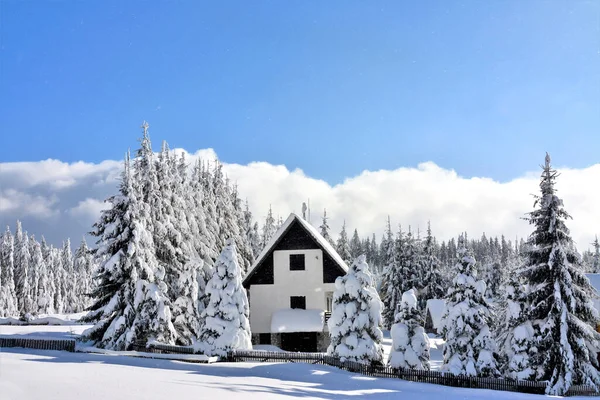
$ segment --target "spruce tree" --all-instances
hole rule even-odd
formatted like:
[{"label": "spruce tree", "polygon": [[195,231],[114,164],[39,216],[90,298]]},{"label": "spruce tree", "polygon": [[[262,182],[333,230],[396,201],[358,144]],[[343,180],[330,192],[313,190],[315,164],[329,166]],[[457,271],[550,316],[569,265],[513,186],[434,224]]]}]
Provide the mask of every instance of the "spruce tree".
[{"label": "spruce tree", "polygon": [[496,331],[499,359],[504,375],[510,379],[525,380],[532,378],[533,372],[530,366],[529,350],[535,346],[533,339],[533,327],[527,316],[528,306],[526,288],[520,281],[516,268],[512,268],[509,272],[507,281],[501,286],[502,298],[499,309],[500,313],[498,317],[499,322]]},{"label": "spruce tree", "polygon": [[[126,157],[119,195],[113,196],[108,199],[113,207],[103,211],[92,234],[98,238],[97,256],[104,260],[99,269],[97,276],[98,283],[93,293],[95,301],[84,321],[95,322],[94,326],[83,333],[83,337],[100,347],[116,350],[128,350],[136,343],[146,344],[155,340],[160,342],[173,344],[177,336],[171,321],[171,315],[168,300],[165,296],[164,269],[160,267],[155,257],[151,231],[148,225],[150,214],[147,204],[142,201],[144,183],[136,184],[130,171],[129,157]],[[134,168],[141,168],[143,164],[139,163]]]},{"label": "spruce tree", "polygon": [[427,233],[423,245],[422,253],[420,259],[420,271],[424,272],[422,293],[420,297],[420,307],[422,310],[429,299],[440,299],[444,297],[447,285],[443,278],[441,268],[441,263],[436,255],[435,242],[432,232],[430,223],[428,221]]},{"label": "spruce tree", "polygon": [[1,248],[0,248],[2,260],[2,272],[1,270],[2,287],[0,287],[0,316],[14,316],[18,315],[18,304],[15,289],[15,285],[14,274],[15,270],[14,259],[14,238],[8,226],[2,237]]},{"label": "spruce tree", "polygon": [[326,209],[324,209],[324,211],[322,219],[322,223],[319,228],[321,236],[327,240],[330,244],[331,246],[335,248],[335,245],[333,240],[331,237],[330,232],[330,228],[328,224],[328,219],[326,211]]},{"label": "spruce tree", "polygon": [[493,376],[498,375],[494,354],[495,344],[489,329],[490,311],[484,296],[486,287],[483,281],[476,281],[475,259],[471,250],[467,248],[466,239],[462,234],[459,239],[457,253],[458,261],[455,266],[455,276],[446,298],[446,309],[442,321],[444,338],[446,342],[444,346],[442,370],[450,372],[456,375],[462,374],[470,376]]},{"label": "spruce tree", "polygon": [[63,247],[61,253],[61,264],[63,269],[62,282],[61,289],[62,287],[62,295],[64,304],[63,311],[66,313],[72,313],[81,311],[78,307],[78,300],[76,290],[76,283],[78,280],[77,274],[75,273],[71,248],[70,240],[68,237],[67,240],[63,242]]},{"label": "spruce tree", "polygon": [[273,215],[271,206],[269,206],[269,210],[263,226],[262,233],[262,248],[266,247],[269,242],[276,231],[275,222]]},{"label": "spruce tree", "polygon": [[15,280],[15,286],[19,309],[20,314],[28,314],[34,311],[30,282],[31,282],[30,276],[31,272],[30,263],[31,259],[29,245],[29,239],[27,232],[23,232],[21,222],[17,220],[17,227],[15,237],[15,254],[14,258]]},{"label": "spruce tree", "polygon": [[358,234],[357,229],[355,229],[351,240],[350,241],[349,245],[351,257],[351,259],[356,259],[357,257],[365,252],[362,247],[362,244],[360,238]]},{"label": "spruce tree", "polygon": [[335,249],[340,256],[346,264],[350,264],[352,257],[350,247],[346,230],[346,224],[344,220],[344,222],[339,237],[337,241]]},{"label": "spruce tree", "polygon": [[591,267],[593,273],[600,273],[600,242],[598,241],[598,237],[596,236],[595,240],[592,244],[594,248],[594,252],[592,256],[592,260]]},{"label": "spruce tree", "polygon": [[90,295],[92,291],[92,278],[95,271],[95,265],[93,255],[88,247],[86,240],[83,237],[74,257],[74,269],[78,278],[76,290],[76,294],[79,304],[78,308],[82,310],[87,308],[90,304]]},{"label": "spruce tree", "polygon": [[549,155],[547,153],[540,183],[541,195],[535,196],[534,211],[529,213],[528,221],[535,228],[529,238],[525,265],[522,271],[522,277],[528,282],[530,289],[528,297],[529,308],[528,314],[534,330],[534,339],[538,347],[532,350],[531,365],[535,373],[535,379],[548,381],[546,394],[564,395],[573,384],[588,384],[598,390],[600,383],[600,376],[597,368],[596,349],[600,348],[600,335],[594,330],[599,316],[594,308],[591,299],[596,293],[583,271],[580,257],[575,250],[573,241],[564,222],[571,217],[564,208],[562,200],[557,196],[554,186],[558,173],[551,167]]},{"label": "spruce tree", "polygon": [[244,350],[252,349],[251,334],[249,322],[249,305],[246,292],[242,285],[242,272],[238,262],[238,258],[234,239],[228,239],[225,247],[216,262],[213,275],[207,284],[206,291],[209,297],[208,304],[202,315],[204,322],[197,346],[202,353],[213,356],[225,356],[229,351],[237,349]]},{"label": "spruce tree", "polygon": [[381,312],[382,304],[374,287],[372,277],[365,256],[361,255],[353,262],[346,275],[336,279],[333,297],[333,309],[328,324],[331,340],[327,353],[333,356],[338,357],[343,361],[352,361],[367,364],[381,364],[383,359],[383,352],[382,345],[383,335],[380,329],[382,321]]},{"label": "spruce tree", "polygon": [[33,308],[35,313],[41,312],[46,313],[48,300],[46,299],[47,291],[47,275],[46,266],[43,257],[40,243],[36,241],[34,236],[32,234],[29,241],[30,248],[32,272],[31,277],[31,284]]},{"label": "spruce tree", "polygon": [[388,364],[394,368],[403,368],[421,370],[430,370],[430,353],[429,355],[430,345],[428,337],[423,327],[424,321],[417,307],[417,299],[415,290],[411,289],[403,294],[399,310],[395,317],[395,322],[391,329],[392,349],[389,355]]}]

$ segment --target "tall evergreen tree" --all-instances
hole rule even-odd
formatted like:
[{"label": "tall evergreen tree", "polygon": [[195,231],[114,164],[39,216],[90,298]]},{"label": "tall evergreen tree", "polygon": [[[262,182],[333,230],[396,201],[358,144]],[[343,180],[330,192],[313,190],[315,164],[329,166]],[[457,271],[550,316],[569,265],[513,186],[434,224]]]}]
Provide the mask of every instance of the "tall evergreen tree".
[{"label": "tall evergreen tree", "polygon": [[330,228],[328,224],[328,219],[326,211],[326,209],[324,209],[324,211],[322,219],[322,223],[319,228],[321,236],[324,238],[335,248],[335,245],[333,240],[331,237],[330,232]]},{"label": "tall evergreen tree", "polygon": [[494,355],[495,344],[489,329],[490,311],[484,296],[486,287],[483,281],[476,282],[476,274],[475,259],[471,250],[467,248],[467,240],[462,234],[459,238],[457,254],[458,260],[455,266],[455,276],[446,298],[446,309],[442,321],[444,338],[446,342],[444,346],[442,370],[450,372],[456,375],[461,374],[472,376],[493,376],[498,374]]},{"label": "tall evergreen tree", "polygon": [[351,240],[350,241],[349,245],[351,257],[351,259],[355,259],[360,255],[365,253],[364,249],[363,249],[361,241],[357,231],[357,229],[355,229]]},{"label": "tall evergreen tree", "polygon": [[374,287],[372,278],[365,256],[361,255],[353,263],[345,276],[336,279],[333,297],[333,309],[328,324],[331,340],[327,353],[345,360],[368,364],[381,364],[383,359],[382,339],[383,335],[380,329],[382,304]]},{"label": "tall evergreen tree", "polygon": [[4,234],[3,233],[0,251],[2,267],[1,274],[2,285],[0,288],[0,316],[15,316],[19,313],[18,308],[18,304],[15,289],[15,283],[14,274],[15,270],[14,259],[14,238],[8,225]]},{"label": "tall evergreen tree", "polygon": [[532,378],[533,372],[530,366],[529,350],[535,347],[533,340],[533,327],[527,316],[528,306],[526,288],[520,281],[516,268],[512,268],[509,272],[507,281],[502,287],[502,300],[499,308],[500,314],[498,318],[499,322],[496,331],[499,357],[503,372],[506,377],[517,380],[527,380]]},{"label": "tall evergreen tree", "polygon": [[31,285],[33,308],[35,313],[46,311],[41,308],[47,308],[46,304],[48,303],[46,297],[48,289],[47,288],[47,275],[46,266],[44,261],[40,243],[36,241],[34,236],[32,234],[29,241],[30,248],[32,272],[31,277]]},{"label": "tall evergreen tree", "polygon": [[262,233],[262,248],[266,247],[269,242],[274,234],[275,234],[276,230],[275,223],[276,225],[275,219],[274,219],[271,206],[269,206],[269,210],[263,226]]},{"label": "tall evergreen tree", "polygon": [[87,244],[85,238],[83,238],[74,256],[74,269],[78,278],[76,288],[79,305],[78,309],[86,309],[90,304],[90,295],[92,291],[92,278],[95,271],[95,264],[93,255]]},{"label": "tall evergreen tree", "polygon": [[64,304],[63,311],[69,313],[78,312],[82,310],[78,308],[78,302],[76,286],[78,279],[77,275],[74,270],[73,257],[71,249],[70,239],[68,237],[67,240],[63,242],[63,247],[61,253],[61,263],[63,270],[63,281],[61,287]]},{"label": "tall evergreen tree", "polygon": [[205,321],[200,334],[199,350],[205,354],[223,356],[235,349],[244,350],[251,349],[251,334],[249,322],[249,304],[245,290],[242,285],[242,272],[238,263],[235,242],[230,238],[216,262],[213,275],[208,283],[206,288],[209,299],[207,308],[203,312],[203,317]]},{"label": "tall evergreen tree", "polygon": [[[150,214],[147,203],[142,202],[144,183],[137,185],[133,182],[132,176],[143,176],[142,172],[135,175],[130,173],[129,159],[127,156],[119,194],[108,199],[113,207],[102,212],[100,219],[94,226],[93,235],[99,238],[98,242],[97,255],[104,260],[98,272],[98,284],[93,294],[96,302],[90,307],[91,311],[84,319],[88,321],[96,322],[95,326],[85,331],[82,335],[100,347],[117,350],[129,349],[136,342],[147,343],[154,340],[165,343],[175,343],[176,333],[172,321],[168,300],[165,296],[164,272],[155,257],[151,232],[148,225]],[[147,167],[142,159],[134,165],[136,169]],[[148,127],[144,124],[145,134]]]},{"label": "tall evergreen tree", "polygon": [[531,357],[531,363],[536,379],[548,381],[547,394],[564,395],[573,384],[589,384],[597,390],[600,388],[600,375],[597,369],[596,349],[600,348],[600,335],[594,330],[599,317],[590,299],[597,294],[582,270],[581,259],[576,252],[565,221],[570,217],[564,208],[562,200],[557,196],[554,186],[558,173],[551,167],[549,154],[546,156],[540,183],[541,195],[535,196],[534,211],[529,213],[528,221],[535,228],[529,239],[525,265],[521,274],[530,286],[528,301],[530,305],[528,312],[533,326],[537,347]]},{"label": "tall evergreen tree", "polygon": [[447,285],[443,278],[441,268],[441,263],[436,255],[435,242],[432,232],[430,223],[428,221],[427,234],[423,243],[423,248],[420,260],[420,270],[424,272],[422,293],[420,297],[420,308],[423,309],[428,299],[440,299],[444,297]]},{"label": "tall evergreen tree", "polygon": [[338,254],[339,254],[346,264],[350,264],[352,257],[351,253],[350,246],[346,230],[346,224],[344,220],[344,222],[340,234],[336,243],[336,250]]},{"label": "tall evergreen tree", "polygon": [[594,253],[593,253],[591,266],[593,273],[600,273],[600,242],[598,241],[598,237],[596,236],[595,240],[592,244],[594,248]]},{"label": "tall evergreen tree", "polygon": [[29,239],[27,232],[23,232],[21,222],[17,220],[17,227],[15,237],[14,266],[15,274],[15,286],[19,309],[20,313],[25,314],[33,312],[33,304],[30,281],[31,282],[30,276],[31,272],[30,267],[30,260]]},{"label": "tall evergreen tree", "polygon": [[423,327],[424,321],[417,307],[417,300],[415,291],[412,289],[403,294],[399,311],[395,317],[395,322],[391,329],[392,345],[388,363],[392,368],[404,368],[420,370],[430,370],[430,346],[429,339]]}]

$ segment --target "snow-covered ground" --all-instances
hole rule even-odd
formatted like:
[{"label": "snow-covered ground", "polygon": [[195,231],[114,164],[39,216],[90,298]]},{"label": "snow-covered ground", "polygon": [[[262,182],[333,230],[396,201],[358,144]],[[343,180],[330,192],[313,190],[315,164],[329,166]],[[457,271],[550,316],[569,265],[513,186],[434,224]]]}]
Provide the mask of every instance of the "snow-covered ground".
[{"label": "snow-covered ground", "polygon": [[[475,389],[462,389],[403,381],[397,379],[368,377],[343,371],[333,367],[300,363],[240,363],[194,364],[177,361],[140,358],[113,354],[74,353],[12,348],[0,352],[0,399],[8,400],[58,399],[62,400],[97,399],[159,399],[172,398],[269,399],[277,398],[336,399],[347,397],[374,399],[421,398],[426,399],[509,399],[540,399],[540,396],[506,392]],[[77,337],[88,325],[72,325],[68,326],[0,326],[0,335],[22,335],[54,338]],[[441,361],[441,339],[431,338],[432,367],[439,368]],[[387,357],[391,344],[388,332],[384,332],[384,347]],[[273,346],[259,346],[263,350],[278,350]]]},{"label": "snow-covered ground", "polygon": [[355,398],[368,399],[466,399],[540,399],[540,396],[487,390],[462,389],[403,381],[396,379],[373,378],[347,372],[332,367],[299,363],[220,363],[208,365],[121,356],[22,349],[4,349],[0,356],[0,392],[2,400],[56,400],[102,399],[171,399],[184,398],[207,399],[281,399],[288,398],[325,399]]}]

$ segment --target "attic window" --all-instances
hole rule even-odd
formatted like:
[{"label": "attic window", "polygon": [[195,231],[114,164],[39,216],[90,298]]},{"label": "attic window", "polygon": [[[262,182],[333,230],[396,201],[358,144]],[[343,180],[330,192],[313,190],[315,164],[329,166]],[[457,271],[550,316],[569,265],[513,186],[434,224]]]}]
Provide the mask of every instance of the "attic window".
[{"label": "attic window", "polygon": [[291,254],[289,257],[290,271],[306,270],[305,269],[305,255],[303,254]]}]

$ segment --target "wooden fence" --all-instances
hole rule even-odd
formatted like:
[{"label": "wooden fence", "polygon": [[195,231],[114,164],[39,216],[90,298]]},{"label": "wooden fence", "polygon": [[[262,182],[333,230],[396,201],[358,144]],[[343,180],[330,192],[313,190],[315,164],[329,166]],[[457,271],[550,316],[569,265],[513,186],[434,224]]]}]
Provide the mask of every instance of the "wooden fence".
[{"label": "wooden fence", "polygon": [[[534,394],[545,394],[546,382],[518,381],[505,379],[472,377],[461,375],[454,375],[450,373],[437,371],[421,371],[401,368],[397,369],[383,366],[374,366],[348,361],[343,362],[337,358],[318,353],[300,353],[253,351],[235,351],[228,354],[224,361],[234,362],[243,361],[266,362],[298,362],[328,365],[352,372],[374,377],[389,378],[397,378],[409,381],[436,384],[455,387],[489,389]],[[566,396],[600,396],[592,387],[586,385],[577,385],[571,387]]]},{"label": "wooden fence", "polygon": [[76,341],[71,339],[43,339],[21,338],[0,338],[0,348],[16,347],[46,350],[56,350],[73,352],[75,351]]},{"label": "wooden fence", "polygon": [[145,342],[140,342],[132,345],[132,350],[134,351],[154,353],[161,354],[195,354],[194,348],[187,346],[180,346],[172,345],[157,343],[152,343],[146,347]]}]

